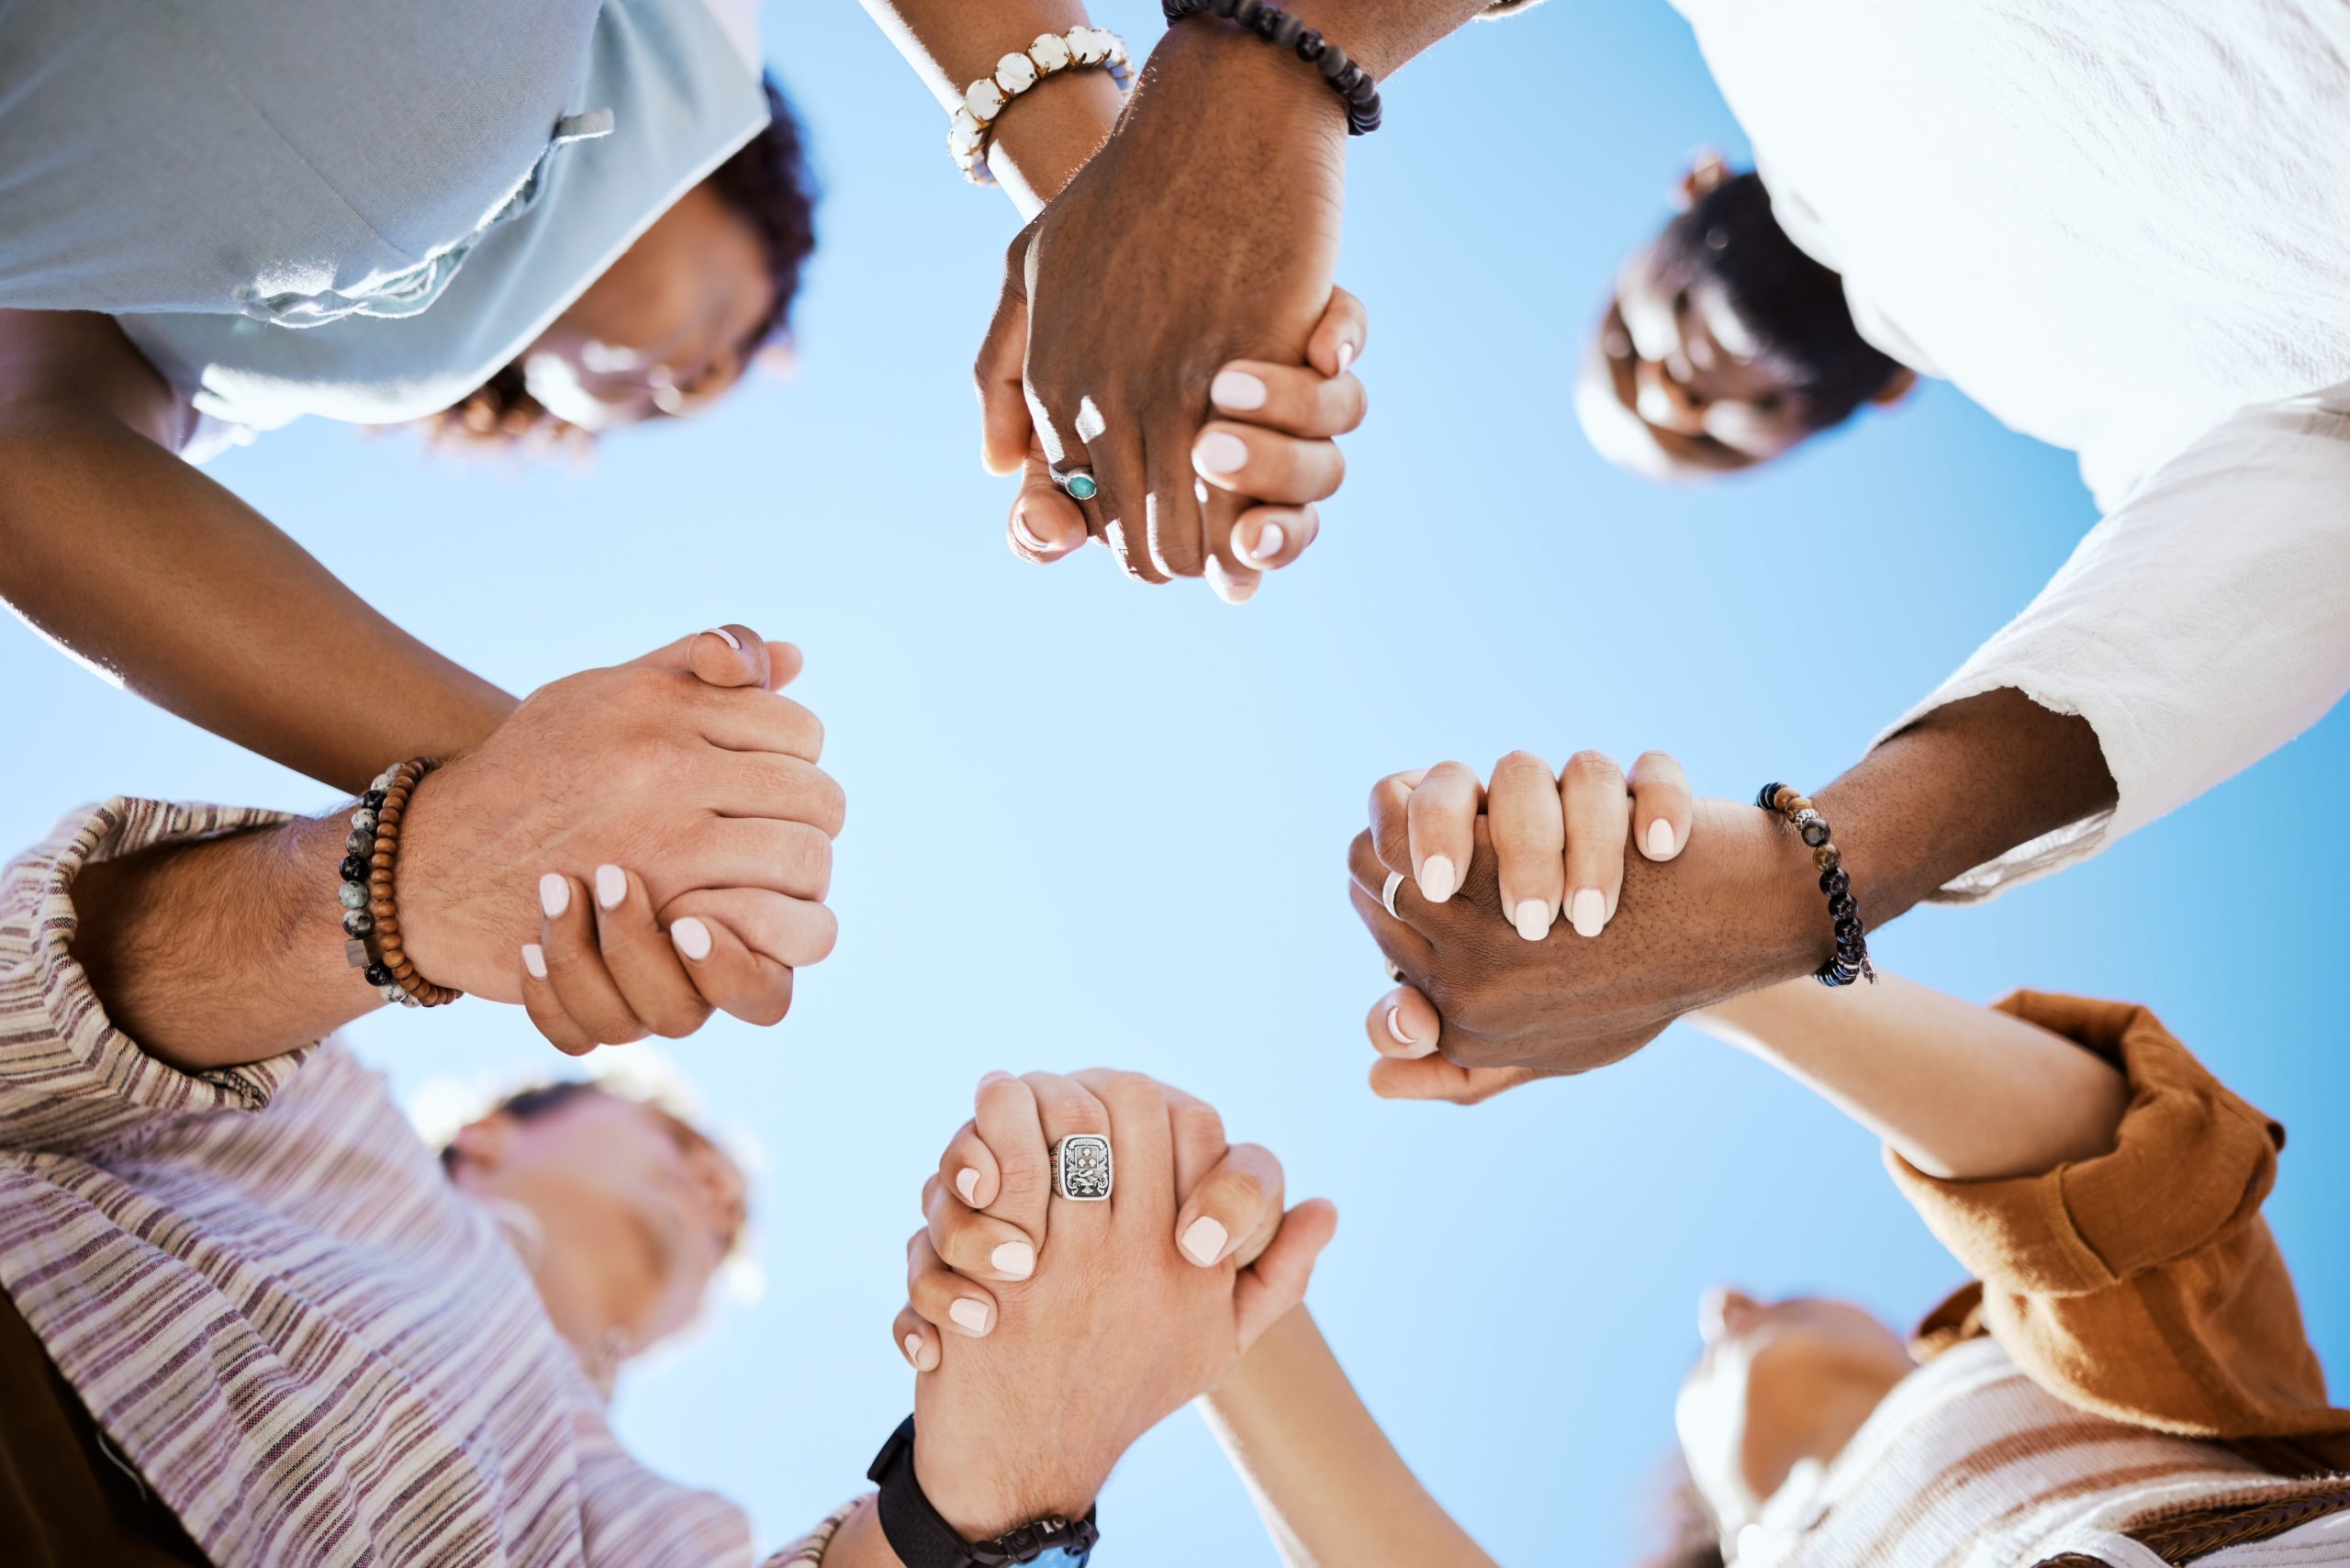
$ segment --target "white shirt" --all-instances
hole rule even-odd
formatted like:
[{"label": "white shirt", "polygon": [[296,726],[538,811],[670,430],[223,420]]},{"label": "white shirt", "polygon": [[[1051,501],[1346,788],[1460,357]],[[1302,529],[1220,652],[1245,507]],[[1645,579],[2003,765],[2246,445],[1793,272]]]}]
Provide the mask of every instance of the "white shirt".
[{"label": "white shirt", "polygon": [[1970,900],[2083,857],[2234,774],[2301,732],[2350,689],[2350,6],[2316,0],[1675,0],[1751,141],[1781,220],[1795,241],[1843,275],[1863,332],[1908,364],[1945,376],[2012,429],[2073,450],[2107,517],[2031,606],[1893,729],[1957,699],[2008,686],[2093,723],[2118,786],[2117,807],[1968,873],[1942,894]]}]

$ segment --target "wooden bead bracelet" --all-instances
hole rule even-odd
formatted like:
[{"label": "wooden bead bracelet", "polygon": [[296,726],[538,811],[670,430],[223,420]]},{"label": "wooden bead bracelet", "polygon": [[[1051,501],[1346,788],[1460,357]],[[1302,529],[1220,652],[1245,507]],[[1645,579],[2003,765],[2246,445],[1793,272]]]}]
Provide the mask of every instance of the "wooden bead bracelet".
[{"label": "wooden bead bracelet", "polygon": [[1811,801],[1788,785],[1775,781],[1765,785],[1755,797],[1758,807],[1779,816],[1795,830],[1810,849],[1822,892],[1826,894],[1836,943],[1835,952],[1814,971],[1814,978],[1826,986],[1841,987],[1863,979],[1874,984],[1875,976],[1867,953],[1865,930],[1829,825]]},{"label": "wooden bead bracelet", "polygon": [[352,829],[340,869],[346,958],[387,1001],[408,1006],[439,1007],[455,1000],[464,993],[425,980],[405,954],[394,887],[401,823],[417,783],[437,765],[429,758],[399,763],[376,778],[350,818]]},{"label": "wooden bead bracelet", "polygon": [[1378,129],[1382,122],[1382,105],[1375,80],[1361,65],[1349,60],[1342,49],[1270,0],[1162,0],[1162,11],[1169,27],[1193,15],[1204,14],[1228,20],[1315,67],[1344,103],[1350,135],[1362,136]]}]

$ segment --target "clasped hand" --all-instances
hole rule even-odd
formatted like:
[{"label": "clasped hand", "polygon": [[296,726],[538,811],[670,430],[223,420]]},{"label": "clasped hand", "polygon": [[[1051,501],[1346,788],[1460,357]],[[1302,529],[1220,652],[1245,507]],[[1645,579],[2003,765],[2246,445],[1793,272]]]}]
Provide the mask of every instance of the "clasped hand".
[{"label": "clasped hand", "polygon": [[1537,1078],[1583,1072],[1631,1055],[1684,1013],[1783,978],[1803,934],[1827,928],[1804,913],[1813,878],[1802,845],[1753,806],[1693,797],[1679,764],[1661,752],[1643,755],[1628,775],[1603,753],[1581,752],[1559,773],[1533,753],[1516,752],[1496,765],[1489,785],[1459,762],[1389,776],[1372,790],[1370,828],[1350,846],[1351,902],[1402,982],[1371,1009],[1366,1032],[1382,1059],[1373,1066],[1371,1086],[1382,1096],[1472,1103]]},{"label": "clasped hand", "polygon": [[733,626],[697,633],[623,666],[586,671],[540,688],[479,745],[426,777],[410,801],[397,884],[407,951],[423,975],[469,992],[526,1006],[542,1034],[573,1054],[646,1036],[690,1034],[717,1008],[756,1024],[778,1022],[789,1007],[794,970],[829,954],[837,926],[824,901],[845,797],[818,765],[824,732],[813,712],[778,692],[800,668],[799,650]]},{"label": "clasped hand", "polygon": [[[979,1083],[974,1117],[956,1135],[923,1193],[926,1224],[908,1242],[908,1301],[893,1333],[917,1372],[915,1469],[926,1495],[968,1539],[984,1539],[1050,1513],[1081,1516],[1124,1450],[1168,1414],[1216,1385],[1259,1335],[1302,1301],[1315,1261],[1335,1230],[1336,1209],[1315,1199],[1285,1213],[1281,1163],[1257,1145],[1229,1146],[1216,1110],[1183,1092],[1136,1073],[1091,1070],[1069,1076],[990,1074]],[[1078,1202],[1054,1193],[1048,1152],[1058,1140],[1080,1132],[1108,1136],[1114,1157],[1113,1193],[1107,1201]]]}]

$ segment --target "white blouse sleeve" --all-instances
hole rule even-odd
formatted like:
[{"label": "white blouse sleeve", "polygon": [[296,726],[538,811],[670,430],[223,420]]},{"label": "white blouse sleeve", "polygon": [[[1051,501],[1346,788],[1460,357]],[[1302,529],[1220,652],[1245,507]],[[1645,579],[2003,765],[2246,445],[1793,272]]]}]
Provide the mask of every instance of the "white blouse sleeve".
[{"label": "white blouse sleeve", "polygon": [[2250,408],[2223,421],[2160,468],[2093,530],[2037,598],[1933,693],[1884,732],[1880,743],[1938,707],[1990,690],[2014,688],[2050,711],[2085,717],[2094,728],[2119,792],[2114,807],[2023,845],[1950,882],[1934,896],[1941,902],[1974,902],[2087,857],[2231,778],[2310,728],[2350,689],[2350,418],[2316,397]]}]

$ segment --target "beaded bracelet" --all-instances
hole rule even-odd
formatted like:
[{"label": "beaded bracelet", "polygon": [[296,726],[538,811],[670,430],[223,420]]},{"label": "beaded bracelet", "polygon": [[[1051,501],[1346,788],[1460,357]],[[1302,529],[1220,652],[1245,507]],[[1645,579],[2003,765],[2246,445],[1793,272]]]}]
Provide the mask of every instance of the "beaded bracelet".
[{"label": "beaded bracelet", "polygon": [[984,155],[994,122],[1013,100],[1049,75],[1072,68],[1103,67],[1122,94],[1131,88],[1129,60],[1123,39],[1106,30],[1080,25],[1062,34],[1040,34],[1024,50],[1004,54],[990,75],[971,83],[951,119],[948,141],[950,155],[968,181],[984,185],[996,183]]},{"label": "beaded bracelet", "polygon": [[1788,785],[1775,781],[1765,785],[1755,797],[1758,807],[1784,818],[1811,850],[1821,890],[1826,895],[1836,940],[1835,953],[1814,971],[1814,977],[1826,986],[1841,987],[1863,979],[1874,984],[1875,978],[1867,952],[1864,927],[1828,823],[1811,801]]},{"label": "beaded bracelet", "polygon": [[352,830],[346,840],[346,855],[339,867],[346,958],[387,1001],[409,1006],[439,1006],[456,1000],[463,992],[425,980],[404,953],[394,888],[400,823],[416,783],[437,764],[428,759],[416,759],[397,765],[376,777],[350,819]]},{"label": "beaded bracelet", "polygon": [[1376,84],[1371,73],[1348,59],[1343,50],[1269,0],[1162,0],[1163,15],[1170,26],[1192,15],[1206,14],[1232,21],[1317,68],[1345,105],[1350,135],[1361,136],[1378,129],[1382,122],[1382,106]]}]

